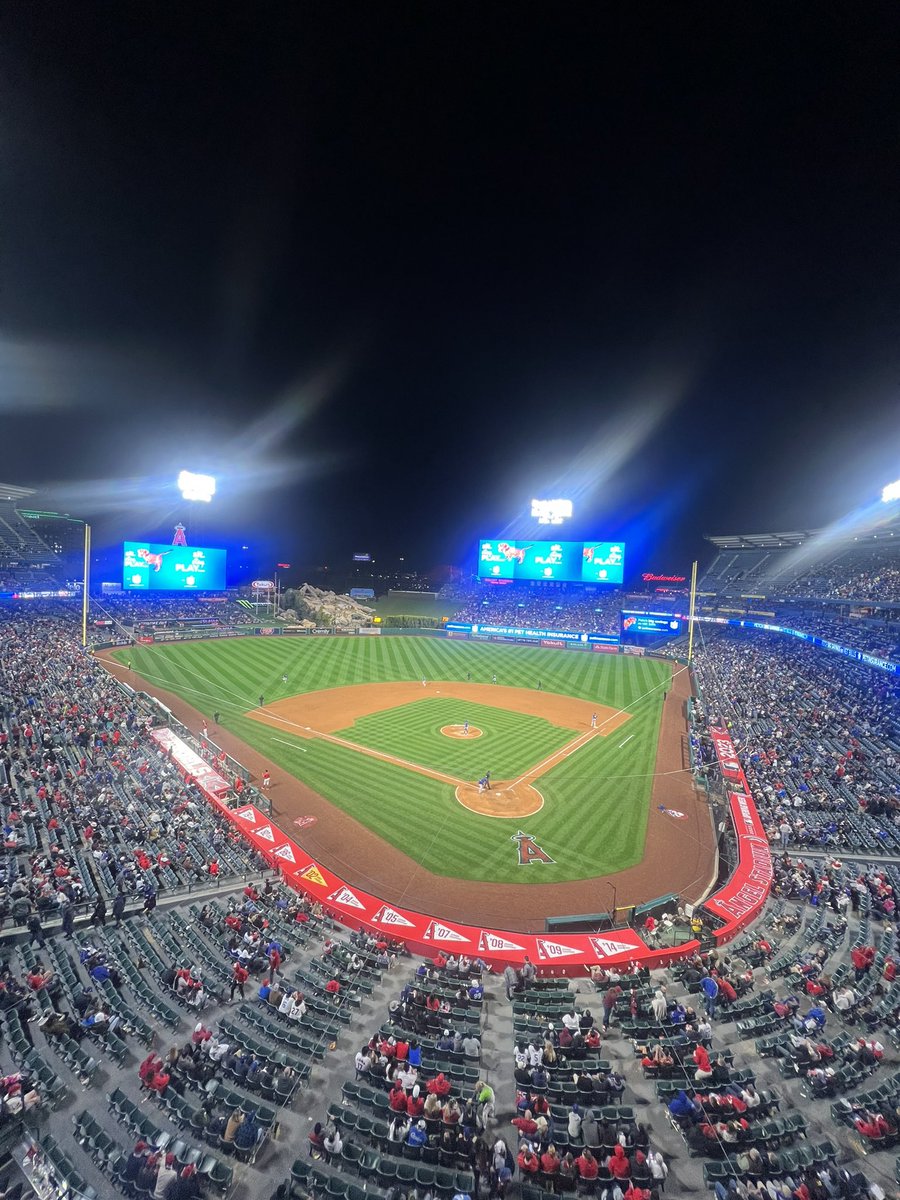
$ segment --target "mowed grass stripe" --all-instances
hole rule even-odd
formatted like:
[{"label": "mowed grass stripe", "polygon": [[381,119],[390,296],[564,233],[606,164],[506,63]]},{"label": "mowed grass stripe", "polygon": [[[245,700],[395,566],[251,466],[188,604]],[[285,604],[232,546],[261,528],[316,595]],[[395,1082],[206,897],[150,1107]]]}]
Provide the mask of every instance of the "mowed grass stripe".
[{"label": "mowed grass stripe", "polygon": [[[426,698],[422,700],[361,718],[338,734],[345,739],[466,780],[477,779],[489,769],[495,780],[516,778],[529,768],[564,746],[584,730],[577,731],[554,725],[538,717],[442,697]],[[467,719],[482,732],[480,737],[453,738],[441,733],[441,727],[461,724]]]},{"label": "mowed grass stripe", "polygon": [[[116,653],[121,662],[132,659],[136,672],[178,694],[208,716],[218,709],[224,726],[435,874],[498,882],[559,882],[612,872],[640,860],[643,849],[664,682],[671,672],[667,663],[619,656],[407,637],[345,639],[282,636],[134,647]],[[453,787],[348,748],[312,739],[295,739],[288,729],[274,730],[244,716],[264,693],[267,703],[296,694],[357,683],[418,679],[464,681],[468,670],[473,682],[488,683],[495,672],[501,685],[534,688],[539,678],[545,689],[617,709],[633,706],[631,719],[611,736],[594,739],[537,781],[546,806],[523,823],[556,862],[519,869],[513,837],[522,823],[470,814],[455,801]],[[402,745],[424,756],[427,719],[408,720],[388,717],[390,745]],[[505,727],[501,737],[515,753],[530,751],[529,764],[547,755],[534,753],[533,740],[520,747],[514,731]],[[517,716],[487,707],[501,719]],[[476,772],[497,767],[480,761]],[[446,739],[449,748],[465,750]]]}]

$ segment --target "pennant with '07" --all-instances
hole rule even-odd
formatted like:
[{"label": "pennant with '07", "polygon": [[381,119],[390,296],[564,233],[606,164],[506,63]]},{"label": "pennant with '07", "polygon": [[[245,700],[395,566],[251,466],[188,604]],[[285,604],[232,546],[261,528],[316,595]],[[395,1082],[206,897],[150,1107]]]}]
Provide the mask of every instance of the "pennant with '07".
[{"label": "pennant with '07", "polygon": [[471,940],[457,931],[438,921],[432,920],[429,924],[423,935],[426,939],[438,941],[463,942],[467,943]]}]

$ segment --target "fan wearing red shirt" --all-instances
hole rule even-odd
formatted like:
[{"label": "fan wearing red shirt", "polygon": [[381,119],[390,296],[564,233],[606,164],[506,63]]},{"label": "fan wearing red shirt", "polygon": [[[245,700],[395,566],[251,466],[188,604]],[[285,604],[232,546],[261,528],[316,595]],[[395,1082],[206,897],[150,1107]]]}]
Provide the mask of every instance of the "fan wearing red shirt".
[{"label": "fan wearing red shirt", "polygon": [[246,998],[245,993],[245,985],[249,975],[248,970],[239,962],[234,964],[232,971],[232,977],[230,991],[230,998],[233,999],[235,991],[239,989],[242,1000]]},{"label": "fan wearing red shirt", "polygon": [[[581,1154],[575,1161],[579,1175],[582,1180],[593,1180],[597,1178],[599,1170],[599,1164],[588,1147],[585,1147]],[[621,1150],[621,1146],[616,1148]]]},{"label": "fan wearing red shirt", "polygon": [[538,1127],[536,1122],[533,1118],[530,1110],[526,1110],[523,1116],[514,1118],[511,1123],[518,1130],[520,1138],[528,1140],[533,1139]]},{"label": "fan wearing red shirt", "polygon": [[560,1164],[559,1156],[554,1145],[551,1144],[541,1156],[540,1163],[542,1172],[546,1175],[554,1175],[559,1172]]},{"label": "fan wearing red shirt", "polygon": [[629,1161],[622,1146],[618,1144],[614,1147],[613,1153],[607,1160],[607,1170],[612,1174],[615,1179],[625,1179],[629,1177],[631,1172],[631,1166]]},{"label": "fan wearing red shirt", "polygon": [[517,1161],[519,1168],[523,1175],[532,1175],[537,1173],[540,1168],[540,1162],[529,1143],[525,1142],[518,1154]]}]

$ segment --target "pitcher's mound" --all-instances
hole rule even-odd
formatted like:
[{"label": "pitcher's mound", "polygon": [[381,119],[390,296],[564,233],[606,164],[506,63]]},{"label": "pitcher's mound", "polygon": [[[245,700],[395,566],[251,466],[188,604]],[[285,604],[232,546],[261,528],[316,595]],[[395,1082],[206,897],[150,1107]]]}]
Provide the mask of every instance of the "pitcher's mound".
[{"label": "pitcher's mound", "polygon": [[466,784],[458,785],[455,790],[456,798],[461,805],[471,811],[485,816],[501,818],[517,818],[529,816],[537,812],[543,807],[544,798],[538,789],[530,784],[522,783],[514,784],[500,781],[489,790],[479,791],[477,784]]},{"label": "pitcher's mound", "polygon": [[483,732],[480,728],[470,725],[467,732],[462,725],[446,725],[440,728],[440,733],[448,737],[465,739],[465,740],[477,738],[482,736]]}]

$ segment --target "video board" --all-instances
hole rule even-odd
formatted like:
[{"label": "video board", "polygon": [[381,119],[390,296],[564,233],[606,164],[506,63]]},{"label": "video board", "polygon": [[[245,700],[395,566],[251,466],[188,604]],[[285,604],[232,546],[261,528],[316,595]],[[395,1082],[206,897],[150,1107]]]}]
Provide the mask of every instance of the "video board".
[{"label": "video board", "polygon": [[123,589],[147,591],[223,591],[226,585],[226,551],[222,549],[176,546],[167,544],[124,542],[123,547]]},{"label": "video board", "polygon": [[623,610],[620,615],[621,621],[621,637],[677,637],[683,632],[681,619],[673,613],[651,612],[632,610]]},{"label": "video board", "polygon": [[600,584],[622,584],[624,571],[624,542],[516,541],[491,539],[479,541],[477,574],[481,579],[546,580]]}]

